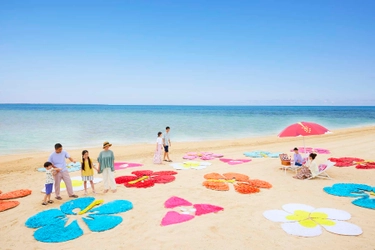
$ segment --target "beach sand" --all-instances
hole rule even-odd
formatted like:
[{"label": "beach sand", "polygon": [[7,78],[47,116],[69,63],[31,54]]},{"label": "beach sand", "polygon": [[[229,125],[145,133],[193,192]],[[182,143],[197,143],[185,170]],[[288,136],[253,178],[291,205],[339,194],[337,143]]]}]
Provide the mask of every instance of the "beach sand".
[{"label": "beach sand", "polygon": [[[351,205],[352,198],[331,196],[325,193],[322,188],[340,182],[362,183],[375,186],[375,170],[360,170],[353,167],[342,168],[334,167],[328,171],[333,180],[316,179],[305,181],[293,179],[294,172],[279,170],[281,160],[268,158],[254,159],[249,163],[231,166],[214,159],[212,165],[202,170],[185,170],[179,171],[174,182],[165,185],[159,184],[147,189],[130,189],[118,184],[118,193],[97,194],[96,197],[107,202],[117,199],[125,199],[131,201],[135,207],[131,210],[121,214],[124,221],[114,229],[99,233],[92,233],[83,222],[79,222],[84,231],[84,235],[77,239],[63,243],[46,244],[36,241],[33,237],[34,230],[26,227],[24,223],[31,216],[45,209],[55,208],[69,200],[65,191],[61,194],[64,199],[46,207],[41,205],[43,194],[39,191],[44,187],[45,174],[36,171],[47,159],[51,152],[42,152],[29,154],[0,156],[0,190],[6,192],[18,189],[30,189],[34,192],[29,196],[17,199],[21,204],[17,207],[0,213],[0,249],[227,249],[375,249],[375,211]],[[265,210],[282,209],[282,205],[289,203],[302,203],[318,208],[323,207],[340,209],[351,213],[352,217],[349,221],[363,228],[363,234],[359,236],[341,236],[324,231],[320,237],[305,238],[288,235],[281,228],[281,223],[272,222],[262,217]],[[172,142],[171,157],[175,162],[182,162],[182,156],[189,151],[207,151],[224,154],[226,158],[245,158],[242,153],[256,150],[262,150],[274,152],[286,152],[292,155],[289,150],[294,147],[303,145],[302,138],[278,138],[274,136],[225,141]],[[321,164],[329,157],[342,157],[349,156],[375,160],[374,150],[375,142],[375,127],[367,127],[338,130],[329,135],[305,137],[306,146],[326,148],[331,151],[331,155],[318,155],[317,160]],[[203,175],[212,172],[224,173],[233,172],[245,174],[251,178],[265,180],[272,184],[273,188],[249,195],[240,194],[234,191],[233,186],[227,193],[209,190],[202,186]],[[214,214],[199,216],[188,222],[162,227],[160,223],[167,210],[162,204],[172,196],[178,196],[194,203],[208,203],[224,207],[224,211]],[[113,145],[111,149],[115,152],[116,161],[126,161],[142,163],[143,167],[115,171],[115,176],[127,175],[136,170],[174,170],[167,164],[161,166],[152,164],[154,145],[139,145],[123,146]],[[76,160],[80,159],[81,150],[70,150],[66,144],[64,148]],[[89,149],[92,160],[96,158],[101,147]],[[97,191],[103,191],[103,184],[96,184]],[[80,176],[80,172],[71,172],[70,176]],[[83,190],[75,193],[83,198]]]}]

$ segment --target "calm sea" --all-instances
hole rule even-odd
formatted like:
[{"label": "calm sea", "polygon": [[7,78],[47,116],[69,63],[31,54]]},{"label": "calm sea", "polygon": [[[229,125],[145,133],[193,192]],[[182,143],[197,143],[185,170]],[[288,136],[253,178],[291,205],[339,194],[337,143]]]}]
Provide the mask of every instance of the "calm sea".
[{"label": "calm sea", "polygon": [[31,151],[51,151],[56,142],[61,142],[66,149],[100,146],[104,141],[124,145],[136,143],[155,143],[158,130],[164,132],[166,126],[171,126],[171,140],[176,141],[197,141],[211,139],[230,139],[268,135],[277,135],[282,129],[291,124],[300,121],[310,121],[318,123],[330,129],[375,125],[375,107],[291,106],[139,106],[105,105],[74,105],[30,104],[0,104],[0,155],[26,152]]}]

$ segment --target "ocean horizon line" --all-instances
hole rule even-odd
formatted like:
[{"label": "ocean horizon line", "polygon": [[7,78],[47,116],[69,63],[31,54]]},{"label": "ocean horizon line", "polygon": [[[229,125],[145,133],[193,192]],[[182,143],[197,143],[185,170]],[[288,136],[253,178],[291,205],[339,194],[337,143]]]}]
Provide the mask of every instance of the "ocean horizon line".
[{"label": "ocean horizon line", "polygon": [[110,104],[92,103],[88,104],[76,103],[0,103],[0,105],[57,105],[64,106],[62,105],[81,106],[141,106],[145,107],[156,106],[171,106],[194,107],[202,107],[200,106],[209,107],[375,107],[375,105],[321,105],[313,104],[315,105],[310,105],[282,104],[278,105],[274,104],[270,105],[262,104],[257,105],[255,104],[244,105],[230,104],[177,104]]}]

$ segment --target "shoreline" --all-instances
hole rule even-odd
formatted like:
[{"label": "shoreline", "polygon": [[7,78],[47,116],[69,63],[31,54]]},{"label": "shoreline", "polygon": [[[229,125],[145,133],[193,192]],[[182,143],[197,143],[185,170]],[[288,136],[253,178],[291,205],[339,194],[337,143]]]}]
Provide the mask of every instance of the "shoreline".
[{"label": "shoreline", "polygon": [[[233,152],[243,150],[241,151],[263,150],[272,151],[267,148],[277,148],[285,144],[289,144],[291,148],[295,146],[303,146],[303,142],[301,137],[296,137],[280,138],[275,135],[264,136],[236,139],[211,140],[176,142],[172,141],[171,154],[173,158],[182,160],[182,156],[187,152],[192,151],[220,151],[229,149]],[[34,151],[27,153],[0,155],[0,174],[18,171],[27,171],[42,167],[43,163],[47,160],[49,155],[53,152],[53,144],[50,151]],[[119,145],[113,145],[111,148],[115,154],[116,161],[141,161],[147,164],[151,162],[154,151],[154,143],[137,143],[139,144]],[[313,136],[305,137],[305,147],[314,145],[318,146],[317,142],[337,139],[350,136],[354,136],[368,132],[375,135],[375,126],[366,126],[364,127],[355,127],[343,129],[332,130],[330,134],[318,136]],[[80,161],[81,152],[84,149],[88,150],[92,159],[95,159],[102,149],[101,147],[93,147],[71,148],[63,145],[64,148],[76,161]],[[275,150],[278,152],[281,150]]]}]

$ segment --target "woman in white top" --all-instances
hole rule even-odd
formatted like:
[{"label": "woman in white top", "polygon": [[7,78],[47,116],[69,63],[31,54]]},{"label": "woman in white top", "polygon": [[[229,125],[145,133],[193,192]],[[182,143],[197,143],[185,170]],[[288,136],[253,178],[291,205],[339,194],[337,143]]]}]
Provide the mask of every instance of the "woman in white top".
[{"label": "woman in white top", "polygon": [[297,173],[297,175],[295,176],[293,176],[293,178],[300,179],[304,179],[309,178],[318,174],[318,172],[319,172],[317,163],[315,161],[317,154],[313,153],[312,152],[309,156],[309,160],[307,161],[306,165],[303,165]]},{"label": "woman in white top", "polygon": [[156,143],[156,148],[155,153],[153,159],[154,164],[164,164],[162,163],[162,159],[163,145],[162,132],[158,132],[158,135]]}]

